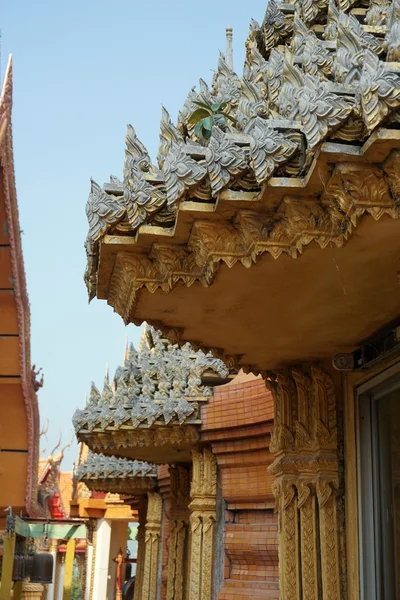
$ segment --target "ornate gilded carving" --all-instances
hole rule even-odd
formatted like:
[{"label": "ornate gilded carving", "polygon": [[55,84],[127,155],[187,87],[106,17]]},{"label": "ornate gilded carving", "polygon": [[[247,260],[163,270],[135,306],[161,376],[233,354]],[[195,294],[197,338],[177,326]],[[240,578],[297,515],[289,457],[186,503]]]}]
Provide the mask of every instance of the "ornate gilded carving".
[{"label": "ornate gilded carving", "polygon": [[199,185],[206,175],[206,168],[193,159],[185,152],[183,145],[173,142],[164,160],[163,169],[164,169],[166,193],[168,203],[173,203],[182,198],[186,191]]},{"label": "ornate gilded carving", "polygon": [[126,215],[126,209],[124,204],[120,197],[113,197],[108,194],[93,180],[91,180],[91,191],[86,206],[86,213],[89,224],[89,229],[88,236],[92,242],[98,241],[106,232],[109,227],[118,223]]},{"label": "ornate gilded carving", "polygon": [[400,150],[395,150],[391,152],[388,158],[385,162],[383,166],[385,177],[390,189],[392,197],[394,198],[395,206],[398,207],[400,206]]},{"label": "ornate gilded carving", "polygon": [[327,11],[329,0],[300,0],[301,12],[302,17],[305,23],[312,23],[315,21],[320,19]]},{"label": "ornate gilded carving", "polygon": [[270,0],[268,4],[265,16],[261,27],[265,49],[268,52],[276,45],[283,42],[285,38],[289,37],[293,30],[293,13],[289,15],[285,14],[279,7],[280,3],[274,0]]},{"label": "ornate gilded carving", "polygon": [[139,505],[138,516],[138,523],[137,538],[138,546],[137,553],[136,574],[134,596],[134,600],[141,600],[142,587],[143,583],[144,569],[146,549],[145,546],[145,529],[147,513],[147,499],[142,499]]},{"label": "ornate gilded carving", "polygon": [[293,154],[297,148],[297,144],[278,131],[274,130],[268,126],[268,121],[258,117],[254,119],[251,125],[250,158],[250,164],[257,180],[260,184],[265,182],[272,174],[277,166],[286,162]]},{"label": "ornate gilded carving", "polygon": [[303,68],[304,72],[314,76],[318,76],[322,79],[327,79],[331,76],[333,61],[333,57],[323,42],[319,40],[313,31],[309,29],[301,19],[294,17],[294,36],[291,43],[291,49],[294,54],[295,59],[301,63]]},{"label": "ornate gilded carving", "polygon": [[326,137],[328,133],[342,125],[349,117],[353,108],[353,101],[348,97],[341,96],[331,91],[327,83],[322,82],[319,78],[304,73],[295,65],[293,65],[285,58],[283,80],[278,99],[278,107],[281,115],[291,120],[299,120],[303,123],[304,132],[307,138],[310,150],[311,150]]},{"label": "ornate gilded carving", "polygon": [[217,468],[216,458],[210,450],[205,449],[202,453],[198,452],[192,452],[193,461],[192,478],[190,493],[191,501],[189,505],[190,511],[191,546],[190,551],[190,569],[189,592],[190,600],[211,600],[212,586],[213,542],[213,535],[216,516],[215,512],[216,502]]},{"label": "ornate gilded carving", "polygon": [[159,544],[161,531],[162,509],[162,497],[158,494],[154,492],[148,494],[147,519],[145,529],[145,552],[143,578],[141,600],[156,600],[157,596],[157,591],[158,575],[157,577],[159,554]]},{"label": "ornate gilded carving", "polygon": [[318,549],[317,528],[316,499],[315,495],[311,490],[311,486],[302,481],[297,483],[298,495],[298,504],[300,520],[300,534],[301,544],[300,548],[302,567],[302,582],[303,598],[309,600],[318,600],[319,596],[318,589]]},{"label": "ornate gilded carving", "polygon": [[361,99],[361,105],[365,123],[370,132],[392,111],[400,106],[400,77],[396,74],[387,70],[385,65],[374,53],[367,49],[364,52],[364,63],[360,81]]},{"label": "ornate gilded carving", "polygon": [[367,212],[376,219],[380,219],[384,213],[396,218],[399,214],[381,169],[368,165],[344,163],[340,163],[336,168],[326,188],[324,198],[325,202],[332,202],[337,205],[341,212],[345,215],[356,225],[358,218]]},{"label": "ornate gilded carving", "polygon": [[366,23],[371,26],[376,27],[382,27],[386,26],[391,6],[392,3],[388,0],[371,0],[370,5],[367,11],[365,19]]},{"label": "ornate gilded carving", "polygon": [[[336,500],[333,487],[331,482],[324,480],[319,480],[317,487],[317,492],[319,507],[320,539],[324,541],[321,544],[321,564],[323,595],[324,599],[333,600],[340,598],[340,591],[338,539],[336,508]],[[332,482],[337,485],[338,482]]]},{"label": "ornate gilded carving", "polygon": [[189,473],[184,467],[178,466],[169,467],[171,486],[170,495],[171,501],[170,518],[171,526],[168,561],[167,600],[183,600],[187,583],[184,578],[187,574],[185,555],[185,549],[187,546],[189,515]]},{"label": "ornate gilded carving", "polygon": [[214,127],[209,145],[207,149],[206,156],[207,169],[209,173],[211,186],[213,193],[217,193],[230,182],[231,178],[235,177],[244,172],[247,166],[246,156],[242,148],[238,146],[229,134],[224,134],[218,127]]},{"label": "ornate gilded carving", "polygon": [[312,600],[340,598],[339,565],[339,545],[336,521],[336,491],[338,487],[337,427],[336,420],[336,401],[333,383],[330,377],[319,368],[312,366],[308,372],[298,369],[279,374],[267,382],[273,394],[275,403],[275,422],[270,448],[276,459],[269,469],[276,478],[273,488],[279,517],[280,583],[282,597],[295,599],[302,597]]},{"label": "ornate gilded carving", "polygon": [[387,17],[387,31],[383,46],[387,52],[387,61],[400,61],[400,4],[399,0],[392,0]]}]

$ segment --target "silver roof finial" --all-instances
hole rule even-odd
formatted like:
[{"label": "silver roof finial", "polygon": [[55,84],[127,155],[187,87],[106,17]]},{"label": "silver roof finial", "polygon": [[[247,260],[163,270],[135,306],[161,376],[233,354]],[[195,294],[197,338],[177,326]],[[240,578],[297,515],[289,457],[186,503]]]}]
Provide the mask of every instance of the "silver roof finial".
[{"label": "silver roof finial", "polygon": [[226,62],[229,68],[233,71],[233,42],[232,44],[233,38],[233,30],[232,28],[229,24],[226,29]]}]

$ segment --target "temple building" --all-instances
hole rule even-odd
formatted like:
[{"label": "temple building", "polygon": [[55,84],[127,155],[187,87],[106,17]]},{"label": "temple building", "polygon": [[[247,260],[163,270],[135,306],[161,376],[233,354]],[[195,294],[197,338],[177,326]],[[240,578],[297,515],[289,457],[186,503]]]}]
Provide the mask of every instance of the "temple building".
[{"label": "temple building", "polygon": [[[113,410],[122,417],[116,426],[105,410],[103,419],[91,409],[79,417],[78,436],[96,451],[179,466],[191,457],[192,470],[189,549],[185,563],[191,584],[166,596],[196,600],[277,597],[277,589],[267,589],[265,569],[271,556],[264,538],[257,558],[245,554],[257,536],[233,538],[244,512],[251,509],[253,530],[260,534],[270,527],[267,500],[272,489],[279,526],[279,597],[285,600],[392,599],[400,596],[400,502],[399,498],[400,360],[399,256],[400,252],[400,0],[269,0],[262,23],[251,21],[242,77],[234,73],[231,55],[221,56],[211,86],[204,81],[189,93],[175,124],[165,109],[162,114],[159,153],[155,165],[131,125],[128,129],[123,180],[113,177],[103,188],[93,181],[86,210],[89,222],[86,280],[90,298],[104,299],[128,323],[153,325],[174,345],[210,352],[231,369],[242,369],[262,377],[238,405],[223,395],[217,412],[218,391],[201,410],[181,419],[173,413],[168,425],[157,407],[149,418],[140,407],[129,422],[121,399]],[[212,438],[205,415],[214,411],[226,419],[219,425],[238,424],[229,431],[264,431],[257,439],[265,456],[260,483],[260,522],[245,498],[233,502],[227,487],[215,485],[231,465],[247,465],[241,453],[241,436],[233,441],[234,451],[228,459],[223,440]],[[250,419],[258,391],[260,416],[272,396],[269,417],[273,424],[271,439],[268,419],[257,425]],[[256,583],[242,591],[229,577],[240,572]],[[219,495],[231,508],[224,520],[216,509]],[[143,586],[141,598],[153,598]]]},{"label": "temple building", "polygon": [[5,521],[5,509],[11,505],[16,514],[33,515],[37,512],[37,476],[39,453],[38,443],[39,435],[39,413],[36,393],[43,382],[37,377],[38,371],[31,365],[30,346],[30,310],[25,277],[14,170],[11,117],[12,107],[12,62],[10,57],[0,98],[0,414],[0,530],[4,529]]},{"label": "temple building", "polygon": [[[222,361],[187,344],[180,346],[172,344],[153,328],[145,326],[138,351],[131,345],[122,366],[118,368],[111,383],[107,376],[101,393],[93,383],[86,407],[75,412],[74,424],[78,439],[91,449],[78,469],[77,478],[90,490],[120,494],[121,500],[137,512],[138,528],[138,549],[134,587],[134,600],[183,599],[198,593],[199,599],[214,597],[219,591],[219,597],[228,600],[233,596],[278,598],[278,580],[277,522],[272,491],[273,478],[266,470],[272,459],[269,450],[273,412],[271,393],[266,390],[263,379],[231,373]],[[97,541],[97,558],[105,564],[110,563],[112,540],[108,538],[100,545]],[[111,598],[103,587],[103,593],[92,598],[103,600]],[[246,398],[251,398],[251,404],[245,405]],[[103,525],[97,521],[99,531]]]}]

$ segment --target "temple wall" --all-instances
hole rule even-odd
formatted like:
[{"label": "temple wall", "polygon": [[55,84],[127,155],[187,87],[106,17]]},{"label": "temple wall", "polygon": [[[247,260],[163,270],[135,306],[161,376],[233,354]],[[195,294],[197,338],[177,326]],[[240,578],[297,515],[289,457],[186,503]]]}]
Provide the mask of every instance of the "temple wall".
[{"label": "temple wall", "polygon": [[[244,600],[278,598],[278,544],[277,517],[274,511],[274,500],[272,492],[273,477],[268,473],[268,467],[272,462],[269,447],[273,417],[273,399],[263,380],[254,378],[240,383],[233,383],[216,389],[214,396],[202,412],[202,441],[210,443],[218,462],[221,496],[219,504],[224,503],[222,556],[220,558],[216,547],[215,557],[223,569],[223,583],[215,597],[219,600]],[[218,581],[218,564],[214,564],[215,575],[214,581]]]}]

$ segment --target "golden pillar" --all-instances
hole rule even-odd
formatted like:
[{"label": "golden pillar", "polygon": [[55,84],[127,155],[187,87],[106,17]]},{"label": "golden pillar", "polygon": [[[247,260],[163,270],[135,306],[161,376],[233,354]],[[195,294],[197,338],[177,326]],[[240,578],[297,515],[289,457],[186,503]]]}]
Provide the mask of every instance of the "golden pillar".
[{"label": "golden pillar", "polygon": [[190,495],[189,472],[184,468],[180,466],[172,466],[169,468],[171,487],[170,494],[171,500],[170,519],[171,525],[168,560],[167,600],[183,600],[185,596],[185,592],[187,588],[187,559],[185,551],[188,546],[189,507]]},{"label": "golden pillar", "polygon": [[147,500],[143,499],[140,504],[138,514],[138,520],[137,543],[138,541],[137,552],[136,573],[135,577],[134,600],[141,600],[141,596],[144,572],[145,552],[145,531],[147,512]]},{"label": "golden pillar", "polygon": [[298,370],[278,374],[276,378],[267,382],[273,394],[275,403],[275,414],[274,429],[269,449],[276,459],[269,469],[276,479],[273,487],[279,519],[279,561],[281,597],[287,600],[340,600],[341,596],[339,572],[339,537],[337,515],[338,464],[336,407],[336,400],[333,383],[330,377],[320,369],[312,367],[308,373]]},{"label": "golden pillar", "polygon": [[150,492],[148,494],[147,520],[145,530],[145,548],[144,565],[141,600],[156,600],[158,583],[158,568],[160,548],[161,523],[162,519],[162,498],[158,493]]},{"label": "golden pillar", "polygon": [[22,598],[22,590],[23,582],[18,582],[14,583],[12,598],[15,600],[21,600]]},{"label": "golden pillar", "polygon": [[193,466],[190,493],[191,501],[189,505],[190,513],[190,529],[191,533],[190,544],[190,559],[189,600],[211,600],[212,586],[213,540],[216,517],[217,462],[215,457],[210,450],[206,449],[202,452],[192,451]]},{"label": "golden pillar", "polygon": [[73,537],[67,541],[67,547],[65,559],[64,577],[63,600],[70,600],[71,598],[73,576],[75,553],[76,541]]}]

